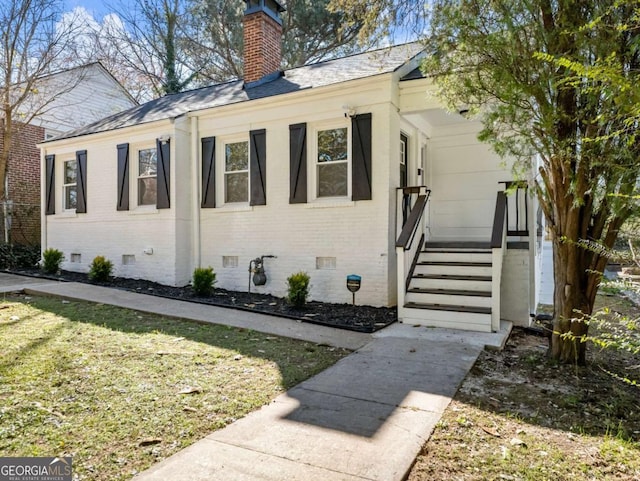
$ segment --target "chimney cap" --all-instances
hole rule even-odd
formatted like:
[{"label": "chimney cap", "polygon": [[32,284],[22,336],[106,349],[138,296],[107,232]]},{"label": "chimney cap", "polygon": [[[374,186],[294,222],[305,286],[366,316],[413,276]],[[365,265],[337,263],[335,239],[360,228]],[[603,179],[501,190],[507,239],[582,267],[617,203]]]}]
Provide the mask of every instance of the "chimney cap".
[{"label": "chimney cap", "polygon": [[245,15],[256,12],[260,11],[264,11],[268,13],[272,13],[276,15],[280,13],[285,11],[286,9],[281,3],[276,0],[245,0],[246,6]]}]

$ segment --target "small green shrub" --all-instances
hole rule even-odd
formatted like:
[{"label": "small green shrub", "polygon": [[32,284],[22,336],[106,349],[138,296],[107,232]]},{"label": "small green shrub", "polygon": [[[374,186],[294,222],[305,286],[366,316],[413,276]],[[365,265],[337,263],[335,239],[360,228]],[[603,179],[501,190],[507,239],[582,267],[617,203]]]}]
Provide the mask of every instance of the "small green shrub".
[{"label": "small green shrub", "polygon": [[306,304],[309,293],[309,286],[310,276],[305,272],[300,272],[290,275],[287,279],[288,290],[287,295],[288,302],[295,307],[302,307]]},{"label": "small green shrub", "polygon": [[60,250],[53,248],[47,248],[42,254],[42,269],[45,273],[52,274],[56,274],[60,270],[60,266],[64,258],[64,254]]},{"label": "small green shrub", "polygon": [[201,267],[203,268],[196,268],[193,273],[192,287],[195,293],[200,296],[206,296],[211,294],[213,290],[213,287],[216,282],[216,275],[212,267],[206,267],[208,268]]},{"label": "small green shrub", "polygon": [[98,282],[104,282],[108,281],[112,273],[113,267],[113,263],[109,260],[103,256],[96,256],[91,263],[90,270],[88,275],[91,280]]},{"label": "small green shrub", "polygon": [[0,268],[3,269],[26,268],[32,268],[37,266],[40,260],[40,246],[12,244],[0,244]]}]

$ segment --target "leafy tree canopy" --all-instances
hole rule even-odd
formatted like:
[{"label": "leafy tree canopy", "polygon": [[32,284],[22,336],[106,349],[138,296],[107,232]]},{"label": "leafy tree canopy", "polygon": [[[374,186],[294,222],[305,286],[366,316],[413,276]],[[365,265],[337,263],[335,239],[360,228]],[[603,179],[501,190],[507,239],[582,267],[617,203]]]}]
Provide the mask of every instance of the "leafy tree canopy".
[{"label": "leafy tree canopy", "polygon": [[[106,16],[101,23],[91,21],[76,49],[77,58],[86,61],[99,59],[141,100],[243,76],[243,17],[246,6],[243,0],[136,0],[128,3],[121,0],[114,8],[116,14]],[[301,0],[290,0],[282,2],[287,10],[281,14],[283,21],[283,69],[353,52],[363,46],[356,41],[361,22],[346,23],[344,13],[330,13],[326,8],[329,0],[312,2]]]},{"label": "leafy tree canopy", "polygon": [[[554,236],[555,318],[552,353],[555,358],[569,362],[585,363],[584,343],[579,341],[587,332],[587,325],[577,319],[577,311],[590,315],[606,261],[606,250],[611,248],[621,227],[638,205],[628,200],[638,186],[640,144],[636,135],[639,121],[640,5],[639,0],[598,0],[576,1],[531,0],[434,0],[429,11],[424,10],[424,2],[379,0],[332,0],[331,7],[345,10],[349,18],[362,20],[365,33],[380,28],[389,29],[382,16],[396,8],[415,11],[409,23],[431,25],[422,37],[428,54],[422,70],[438,84],[440,96],[450,108],[466,106],[484,123],[479,139],[490,143],[500,155],[519,159],[520,175],[531,171],[532,163],[539,163],[536,177],[529,179],[537,191],[541,205]],[[562,336],[569,331],[575,336]]]},{"label": "leafy tree canopy", "polygon": [[[192,53],[191,57],[197,60],[195,68],[199,73],[200,82],[204,83],[242,77],[243,67],[243,37],[242,22],[245,6],[244,1],[206,0],[194,0],[190,8],[192,17],[190,23],[195,28],[190,29],[191,42],[187,42],[187,47]],[[362,21],[356,20],[347,24],[343,13],[339,12],[332,13],[327,10],[328,0],[311,2],[304,0],[289,0],[281,2],[286,9],[281,15],[283,22],[283,67],[288,68],[354,52],[359,47],[356,41]]]},{"label": "leafy tree canopy", "polygon": [[66,83],[62,84],[45,76],[60,69],[64,62],[65,51],[69,47],[70,39],[76,34],[77,24],[74,18],[69,18],[65,24],[59,24],[62,12],[62,2],[58,0],[5,0],[0,9],[0,145],[0,201],[6,201],[5,183],[7,168],[12,150],[12,143],[18,138],[17,134],[23,126],[45,112],[56,99],[74,87],[81,78],[81,74],[75,77],[70,75],[66,77]]}]

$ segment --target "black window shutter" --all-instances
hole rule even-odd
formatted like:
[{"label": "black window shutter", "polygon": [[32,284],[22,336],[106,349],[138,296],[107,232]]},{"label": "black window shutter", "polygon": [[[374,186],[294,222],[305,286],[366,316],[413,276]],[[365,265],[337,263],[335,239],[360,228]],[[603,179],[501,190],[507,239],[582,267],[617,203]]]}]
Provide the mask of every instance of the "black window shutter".
[{"label": "black window shutter", "polygon": [[117,211],[124,211],[129,210],[129,143],[117,145],[118,157],[117,156],[118,168],[118,192]]},{"label": "black window shutter", "polygon": [[307,172],[306,123],[289,125],[290,133],[290,193],[289,204],[307,203]]},{"label": "black window shutter", "polygon": [[77,171],[77,200],[76,213],[87,213],[87,196],[86,192],[87,186],[87,150],[76,151]]},{"label": "black window shutter", "polygon": [[156,205],[158,209],[163,209],[170,208],[170,145],[168,141],[163,142],[157,139],[157,201]]},{"label": "black window shutter", "polygon": [[251,190],[250,199],[250,205],[266,205],[266,129],[256,130],[250,132],[250,186]]},{"label": "black window shutter", "polygon": [[215,197],[215,137],[207,137],[201,139],[202,151],[202,157],[201,161],[202,169],[202,187],[201,196],[202,194],[201,205],[202,208],[216,208]]},{"label": "black window shutter", "polygon": [[47,155],[45,158],[45,166],[46,170],[45,174],[46,188],[46,209],[45,214],[50,215],[55,214],[55,155]]},{"label": "black window shutter", "polygon": [[352,118],[352,200],[372,200],[372,178],[371,113],[357,115]]}]

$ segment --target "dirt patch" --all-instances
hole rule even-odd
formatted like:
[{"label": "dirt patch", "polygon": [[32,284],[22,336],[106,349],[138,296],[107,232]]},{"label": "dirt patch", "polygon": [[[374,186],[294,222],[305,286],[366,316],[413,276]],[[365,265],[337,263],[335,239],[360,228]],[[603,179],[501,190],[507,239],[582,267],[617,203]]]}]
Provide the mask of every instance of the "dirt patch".
[{"label": "dirt patch", "polygon": [[38,269],[28,270],[12,270],[10,273],[63,281],[87,283],[163,297],[198,303],[232,308],[280,316],[314,324],[318,324],[360,332],[372,333],[397,321],[397,309],[390,308],[318,302],[316,301],[308,302],[304,308],[296,308],[288,304],[286,299],[266,294],[232,291],[216,288],[211,296],[197,296],[189,286],[181,287],[168,286],[145,280],[122,278],[113,278],[109,283],[99,283],[91,281],[86,274],[66,271],[54,276],[46,276]]},{"label": "dirt patch", "polygon": [[[503,351],[482,353],[421,453],[408,479],[412,481],[449,479],[454,480],[560,480],[591,479],[640,481],[640,389],[619,380],[613,376],[640,378],[640,355],[632,355],[612,349],[601,350],[592,345],[588,347],[588,367],[555,364],[547,358],[548,339],[524,329],[515,329]],[[623,298],[599,296],[598,305],[611,307],[611,312],[638,318],[640,310]]]}]

